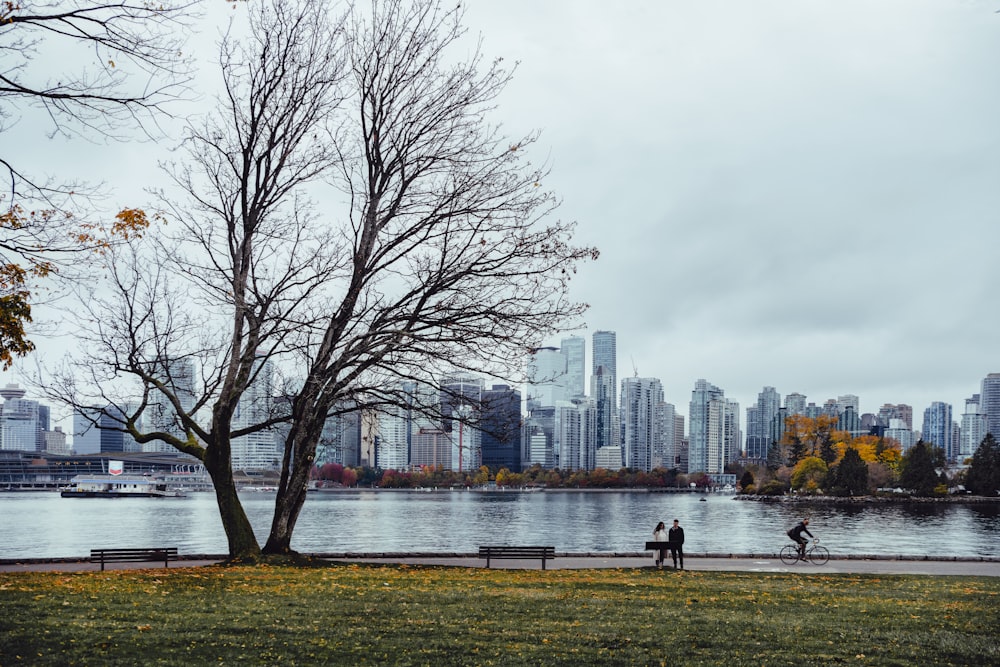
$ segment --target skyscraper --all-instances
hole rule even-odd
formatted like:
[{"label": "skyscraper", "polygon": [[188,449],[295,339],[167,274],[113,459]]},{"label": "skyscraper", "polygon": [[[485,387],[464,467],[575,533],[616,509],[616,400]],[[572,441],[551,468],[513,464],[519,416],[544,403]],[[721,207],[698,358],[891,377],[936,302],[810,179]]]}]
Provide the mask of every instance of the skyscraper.
[{"label": "skyscraper", "polygon": [[663,402],[664,396],[661,382],[655,378],[628,377],[622,381],[622,411],[624,426],[624,454],[626,467],[647,471],[652,470],[654,451],[662,449],[660,429],[662,425],[658,417],[657,411]]},{"label": "skyscraper", "polygon": [[976,394],[965,401],[965,411],[962,416],[958,454],[959,458],[971,457],[979,447],[987,432],[987,420],[980,408],[980,394]]},{"label": "skyscraper", "polygon": [[558,401],[563,400],[566,394],[567,368],[567,358],[558,347],[541,347],[534,350],[529,360],[528,375],[528,395],[527,402],[529,411],[536,407],[554,407]]},{"label": "skyscraper", "polygon": [[481,421],[482,453],[482,463],[495,472],[504,467],[513,472],[521,472],[521,396],[520,392],[506,385],[493,385],[491,389],[485,390],[483,394]]},{"label": "skyscraper", "polygon": [[722,473],[729,457],[733,455],[731,451],[739,442],[732,443],[738,432],[738,418],[732,413],[736,404],[726,400],[722,390],[703,379],[698,379],[692,394],[689,413],[690,425],[688,460],[687,473],[703,472],[710,474]]},{"label": "skyscraper", "polygon": [[[178,359],[165,361],[157,370],[161,380],[176,397],[183,411],[188,414],[193,410],[195,401],[195,369],[193,361],[189,359]],[[162,431],[184,439],[184,429],[171,401],[162,393],[154,391],[142,416],[144,430],[149,431]],[[155,440],[142,444],[142,451],[147,452],[177,452],[172,446],[160,440]]]},{"label": "skyscraper", "polygon": [[746,440],[747,458],[757,462],[763,462],[767,456],[768,449],[775,440],[776,426],[775,422],[780,409],[781,397],[774,387],[765,386],[759,394],[756,405],[747,408],[747,436]]},{"label": "skyscraper", "polygon": [[565,360],[565,369],[564,394],[565,399],[570,400],[581,397],[586,395],[586,368],[585,363],[586,345],[585,338],[578,336],[571,336],[560,340],[560,350]]},{"label": "skyscraper", "polygon": [[982,380],[980,398],[980,412],[986,416],[988,432],[993,434],[995,438],[1000,439],[1000,373],[990,373]]},{"label": "skyscraper", "polygon": [[923,440],[943,449],[948,460],[955,460],[956,454],[952,440],[952,408],[950,404],[937,401],[931,404],[924,412],[922,435]]},{"label": "skyscraper", "polygon": [[592,337],[592,364],[591,395],[596,404],[597,416],[595,444],[597,448],[620,445],[619,424],[619,407],[617,401],[617,374],[616,333],[612,331],[595,331]]},{"label": "skyscraper", "polygon": [[[249,428],[266,421],[271,415],[274,407],[273,394],[273,363],[263,358],[258,358],[255,362],[253,379],[238,402],[236,411],[233,416],[233,430]],[[278,468],[281,457],[278,452],[278,432],[274,429],[263,429],[232,439],[231,446],[232,465],[234,470],[261,470]]]},{"label": "skyscraper", "polygon": [[807,396],[794,392],[785,396],[785,406],[787,415],[798,415],[805,414]]},{"label": "skyscraper", "polygon": [[43,430],[39,415],[39,405],[37,401],[29,400],[24,398],[25,390],[16,385],[9,384],[0,390],[0,395],[6,400],[0,408],[0,450],[41,451],[44,447]]}]

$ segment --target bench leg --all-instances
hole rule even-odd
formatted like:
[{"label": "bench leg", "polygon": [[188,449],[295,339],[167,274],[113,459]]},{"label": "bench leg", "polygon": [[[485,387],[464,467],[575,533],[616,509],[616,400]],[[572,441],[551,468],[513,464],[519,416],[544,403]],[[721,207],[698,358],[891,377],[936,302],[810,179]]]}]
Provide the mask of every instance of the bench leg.
[{"label": "bench leg", "polygon": [[545,570],[546,568],[546,559],[543,555],[542,560],[542,569]]}]

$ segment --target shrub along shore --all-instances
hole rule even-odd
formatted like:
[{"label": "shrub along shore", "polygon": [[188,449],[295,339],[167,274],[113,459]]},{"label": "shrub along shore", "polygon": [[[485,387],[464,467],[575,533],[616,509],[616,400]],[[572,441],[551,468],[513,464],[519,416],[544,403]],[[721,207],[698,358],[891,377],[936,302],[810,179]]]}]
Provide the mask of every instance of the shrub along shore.
[{"label": "shrub along shore", "polygon": [[704,572],[640,569],[562,570],[495,570],[421,566],[351,564],[316,567],[213,567],[73,573],[59,572],[0,573],[0,661],[1,665],[266,664],[522,665],[721,664],[731,665],[846,664],[872,665],[999,664],[1000,648],[995,631],[1000,623],[1000,578]]}]

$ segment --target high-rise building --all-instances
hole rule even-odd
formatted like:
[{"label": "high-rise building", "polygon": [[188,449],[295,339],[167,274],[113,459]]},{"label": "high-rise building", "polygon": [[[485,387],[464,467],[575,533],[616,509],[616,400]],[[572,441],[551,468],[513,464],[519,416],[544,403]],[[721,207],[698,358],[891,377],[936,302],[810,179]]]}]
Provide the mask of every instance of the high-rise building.
[{"label": "high-rise building", "polygon": [[1000,373],[990,373],[982,380],[980,398],[980,412],[986,416],[988,432],[993,434],[995,438],[1000,439]]},{"label": "high-rise building", "polygon": [[986,415],[980,411],[980,394],[976,394],[965,401],[965,411],[962,416],[958,454],[960,459],[971,457],[976,451],[988,432]]},{"label": "high-rise building", "polygon": [[662,425],[656,413],[664,398],[661,382],[655,378],[627,377],[622,382],[622,401],[621,410],[624,427],[624,454],[626,467],[649,471],[653,468],[654,451],[662,449],[660,429]]},{"label": "high-rise building", "polygon": [[[165,362],[157,370],[161,381],[176,398],[184,412],[189,414],[194,409],[195,399],[195,369],[193,361],[189,359],[179,359]],[[154,390],[142,416],[143,426],[146,431],[161,431],[182,439],[186,436],[181,420],[168,396]],[[170,444],[159,440],[142,443],[142,452],[177,452]]]},{"label": "high-rise building", "polygon": [[[140,447],[133,437],[123,431],[125,416],[123,410],[113,405],[109,405],[102,409],[76,410],[73,416],[73,451],[77,454],[87,454],[141,451]],[[169,451],[177,453],[175,449],[171,447]]]},{"label": "high-rise building", "polygon": [[914,445],[916,440],[913,431],[909,428],[904,420],[894,417],[889,419],[888,425],[884,432],[884,438],[892,439],[900,443],[901,453],[905,453]]},{"label": "high-rise building", "polygon": [[521,472],[521,392],[506,385],[495,385],[483,392],[481,417],[482,463],[495,472],[504,467],[513,472]]},{"label": "high-rise building", "polygon": [[560,350],[565,360],[565,370],[564,395],[565,399],[570,400],[586,396],[586,367],[585,363],[586,351],[586,342],[584,337],[578,336],[571,336],[560,340]]},{"label": "high-rise building", "polygon": [[837,398],[838,412],[841,414],[849,407],[853,409],[854,413],[860,415],[859,397],[855,395],[842,395]]},{"label": "high-rise building", "polygon": [[[254,427],[267,421],[272,415],[275,405],[273,387],[273,364],[268,360],[260,358],[256,361],[250,383],[239,400],[232,422],[234,431]],[[279,452],[278,433],[276,429],[268,428],[232,438],[231,445],[232,466],[234,470],[261,470],[274,469],[280,466],[281,456]]]},{"label": "high-rise building", "polygon": [[878,414],[880,422],[885,425],[889,424],[891,419],[899,419],[903,421],[907,429],[913,430],[912,411],[912,407],[908,405],[904,404],[895,405],[891,404],[884,404],[880,409]]},{"label": "high-rise building", "polygon": [[39,413],[40,406],[37,401],[29,400],[24,398],[26,391],[15,384],[9,384],[0,390],[0,394],[5,400],[0,409],[0,449],[5,450],[32,451],[41,451],[44,447],[43,429]]},{"label": "high-rise building", "polygon": [[533,350],[529,360],[528,375],[528,390],[527,403],[529,412],[536,407],[554,407],[558,401],[564,400],[566,393],[567,369],[567,359],[558,347],[541,347]]},{"label": "high-rise building", "polygon": [[522,445],[527,450],[523,455],[523,460],[529,461],[529,465],[539,465],[543,468],[550,469],[556,467],[558,452],[556,438],[556,407],[539,407],[531,411],[525,420],[522,438]]},{"label": "high-rise building", "polygon": [[612,331],[594,331],[592,338],[592,364],[591,395],[596,404],[597,416],[595,446],[599,449],[606,446],[620,446],[619,407],[617,400],[617,370],[616,333]]},{"label": "high-rise building", "polygon": [[559,401],[555,408],[555,438],[559,449],[558,466],[564,470],[577,470],[582,469],[582,416],[578,403],[569,401]]},{"label": "high-rise building", "polygon": [[794,392],[785,396],[785,406],[787,415],[800,415],[805,414],[807,396]]},{"label": "high-rise building", "polygon": [[946,458],[950,461],[955,459],[957,454],[954,448],[952,440],[952,405],[937,401],[925,409],[922,430],[922,440],[944,450]]},{"label": "high-rise building", "polygon": [[726,400],[722,390],[703,379],[698,379],[692,394],[689,413],[690,427],[687,473],[703,472],[710,474],[718,474],[723,472],[730,456],[735,455],[731,450],[738,446],[738,439],[734,444],[733,439],[738,431],[738,417],[731,414],[736,404]]},{"label": "high-rise building", "polygon": [[774,387],[765,386],[759,394],[756,405],[747,408],[747,435],[746,442],[747,458],[752,461],[760,463],[766,460],[768,450],[772,443],[776,441],[776,419],[780,410],[781,397]]},{"label": "high-rise building", "polygon": [[[658,425],[658,440],[654,442],[651,464],[653,468],[673,469],[677,465],[676,460],[679,440],[676,435],[675,425],[677,420],[676,409],[673,404],[663,401],[656,408],[656,418]],[[680,433],[683,435],[683,426]]]}]

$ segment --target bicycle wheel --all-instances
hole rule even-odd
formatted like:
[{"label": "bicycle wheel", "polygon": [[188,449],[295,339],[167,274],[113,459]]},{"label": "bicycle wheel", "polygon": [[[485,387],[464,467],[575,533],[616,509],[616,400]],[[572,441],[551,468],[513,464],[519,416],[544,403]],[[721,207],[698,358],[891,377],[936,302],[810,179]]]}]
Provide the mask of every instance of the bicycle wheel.
[{"label": "bicycle wheel", "polygon": [[815,565],[823,565],[827,563],[829,559],[829,552],[827,548],[822,546],[817,545],[810,550],[807,555],[808,559]]},{"label": "bicycle wheel", "polygon": [[797,547],[793,545],[786,545],[780,550],[779,555],[782,562],[787,565],[795,564],[799,560],[799,556]]}]

